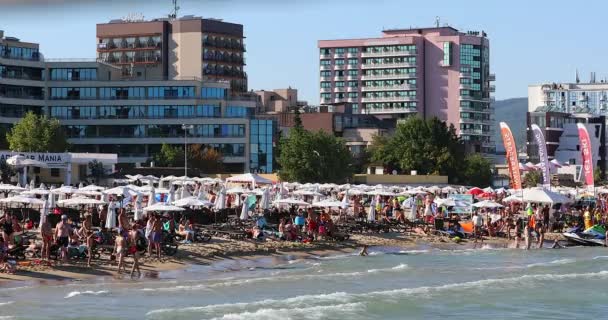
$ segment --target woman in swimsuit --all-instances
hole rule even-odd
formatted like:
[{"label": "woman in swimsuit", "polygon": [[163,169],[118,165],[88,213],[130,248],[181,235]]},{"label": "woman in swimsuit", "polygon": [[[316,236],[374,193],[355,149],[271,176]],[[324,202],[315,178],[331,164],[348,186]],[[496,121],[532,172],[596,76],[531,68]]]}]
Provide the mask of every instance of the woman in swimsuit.
[{"label": "woman in swimsuit", "polygon": [[85,239],[85,243],[87,247],[88,252],[87,263],[87,267],[91,266],[92,253],[93,241],[93,236],[94,234],[92,228],[92,216],[89,212],[85,214],[85,219],[82,226],[81,230],[81,234]]},{"label": "woman in swimsuit", "polygon": [[10,213],[5,211],[3,216],[0,220],[0,224],[2,228],[2,236],[6,243],[9,248],[13,243],[14,241],[13,235],[14,231],[13,226],[12,217]]},{"label": "woman in swimsuit", "polygon": [[40,231],[41,237],[43,242],[41,252],[42,259],[49,260],[50,258],[50,247],[53,240],[53,235],[52,228],[48,220],[45,220],[40,227]]},{"label": "woman in swimsuit", "polygon": [[131,229],[129,233],[129,254],[133,255],[133,260],[134,260],[130,276],[132,277],[136,269],[139,276],[141,273],[139,266],[139,262],[140,250],[142,253],[145,249],[145,244],[142,246],[138,246],[138,239],[142,237],[138,229],[138,225],[134,224]]},{"label": "woman in swimsuit", "polygon": [[120,268],[125,269],[124,264],[124,257],[126,253],[127,249],[126,246],[127,246],[125,238],[119,233],[116,238],[115,241],[115,246],[114,251],[118,260],[118,273],[122,272]]}]

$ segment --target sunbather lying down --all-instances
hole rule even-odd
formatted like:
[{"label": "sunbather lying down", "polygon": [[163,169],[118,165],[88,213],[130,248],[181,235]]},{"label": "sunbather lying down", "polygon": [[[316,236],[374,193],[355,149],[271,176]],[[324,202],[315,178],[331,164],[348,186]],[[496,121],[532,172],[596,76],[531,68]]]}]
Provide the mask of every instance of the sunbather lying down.
[{"label": "sunbather lying down", "polygon": [[3,257],[3,258],[0,262],[0,272],[3,273],[14,274],[16,270],[15,266],[9,262],[6,258],[7,257]]}]

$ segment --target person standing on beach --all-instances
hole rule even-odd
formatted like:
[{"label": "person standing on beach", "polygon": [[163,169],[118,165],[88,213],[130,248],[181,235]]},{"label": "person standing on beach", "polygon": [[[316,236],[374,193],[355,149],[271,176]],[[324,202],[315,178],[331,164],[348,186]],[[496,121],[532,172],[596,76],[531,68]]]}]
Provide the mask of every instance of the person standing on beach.
[{"label": "person standing on beach", "polygon": [[127,216],[124,208],[119,208],[120,212],[118,218],[119,227],[118,232],[125,237],[128,235],[129,225]]},{"label": "person standing on beach", "polygon": [[131,229],[129,236],[129,252],[133,257],[133,264],[130,275],[132,278],[136,269],[138,274],[142,274],[139,267],[139,260],[140,252],[144,251],[146,247],[145,245],[145,241],[142,237],[142,234],[139,232],[137,224],[134,224]]},{"label": "person standing on beach", "polygon": [[593,227],[593,225],[590,210],[588,206],[586,206],[585,209],[583,216],[584,220],[584,226],[585,230],[589,229],[589,228]]},{"label": "person standing on beach", "polygon": [[94,234],[92,228],[92,216],[91,214],[87,212],[84,217],[84,219],[82,227],[82,236],[85,237],[85,243],[87,247],[88,252],[87,257],[87,267],[91,267],[92,252],[93,244],[93,236]]},{"label": "person standing on beach", "polygon": [[162,230],[162,226],[160,218],[157,214],[153,225],[153,230],[152,237],[153,245],[156,251],[158,259],[161,259],[161,251],[160,246],[161,248]]},{"label": "person standing on beach", "polygon": [[121,269],[125,269],[124,264],[124,257],[126,253],[126,243],[125,236],[124,238],[120,232],[116,237],[115,241],[115,245],[114,252],[118,261],[118,273],[121,273]]},{"label": "person standing on beach", "polygon": [[473,215],[472,220],[474,227],[474,233],[475,243],[477,243],[478,238],[480,238],[482,243],[483,243],[482,229],[483,223],[483,218],[476,212],[474,212]]},{"label": "person standing on beach", "polygon": [[151,214],[148,214],[148,219],[146,225],[145,232],[145,236],[147,240],[148,246],[148,253],[150,257],[152,254],[153,243],[152,239],[155,216],[153,213],[149,213]]},{"label": "person standing on beach", "polygon": [[53,239],[53,233],[52,228],[50,224],[46,218],[45,220],[40,226],[40,233],[42,240],[42,244],[41,253],[42,259],[46,260],[50,260],[50,249],[51,243]]},{"label": "person standing on beach", "polygon": [[4,215],[3,216],[0,220],[0,224],[2,227],[2,236],[7,246],[7,248],[10,248],[14,243],[14,239],[13,235],[14,231],[12,220],[12,216],[8,211],[4,211]]},{"label": "person standing on beach", "polygon": [[68,252],[67,248],[69,243],[69,237],[71,233],[71,228],[69,222],[68,224],[68,219],[67,215],[62,215],[61,220],[56,226],[54,235],[55,237],[55,242],[60,246],[61,252],[61,257],[63,262],[66,262],[68,257]]}]

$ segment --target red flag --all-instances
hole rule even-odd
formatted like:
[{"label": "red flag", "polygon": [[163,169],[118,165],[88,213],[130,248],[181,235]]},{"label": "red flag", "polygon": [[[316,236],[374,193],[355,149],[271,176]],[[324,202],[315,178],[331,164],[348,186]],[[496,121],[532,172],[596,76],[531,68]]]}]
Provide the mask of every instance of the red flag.
[{"label": "red flag", "polygon": [[503,122],[500,122],[501,134],[506,152],[506,155],[509,171],[511,185],[513,189],[522,189],[522,184],[520,171],[518,157],[517,153],[516,144],[511,131],[507,124]]},{"label": "red flag", "polygon": [[581,149],[583,165],[582,174],[584,174],[585,180],[586,185],[590,186],[594,186],[594,176],[593,167],[591,146],[591,142],[589,134],[585,125],[581,123],[577,124]]}]

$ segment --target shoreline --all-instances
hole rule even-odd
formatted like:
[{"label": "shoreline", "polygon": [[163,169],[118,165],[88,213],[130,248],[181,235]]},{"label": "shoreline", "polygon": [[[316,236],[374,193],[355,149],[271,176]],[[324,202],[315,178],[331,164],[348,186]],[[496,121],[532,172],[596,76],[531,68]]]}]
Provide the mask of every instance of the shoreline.
[{"label": "shoreline", "polygon": [[[210,243],[197,243],[189,245],[180,245],[177,255],[170,257],[164,257],[159,261],[149,257],[140,258],[141,276],[131,278],[128,273],[117,274],[116,265],[105,258],[99,263],[93,262],[93,267],[88,268],[82,260],[72,261],[65,265],[46,266],[40,265],[18,266],[15,274],[0,273],[0,287],[13,287],[25,283],[30,283],[36,285],[48,285],[59,282],[66,282],[96,280],[127,281],[145,281],[149,279],[157,279],[162,272],[181,271],[196,265],[211,265],[218,262],[236,259],[254,260],[274,256],[290,256],[296,259],[307,259],[319,256],[323,257],[341,254],[352,254],[366,245],[370,247],[389,247],[407,249],[429,249],[456,250],[481,248],[468,241],[457,243],[441,237],[436,236],[406,235],[394,233],[384,234],[354,234],[349,240],[341,242],[327,241],[316,241],[312,243],[305,243],[277,241],[256,242],[252,240],[230,240],[214,237]],[[508,248],[511,241],[501,238],[486,238],[482,245],[500,248]],[[132,259],[128,256],[125,260],[128,271],[132,263]],[[546,237],[546,241],[553,241],[557,235]]]}]

